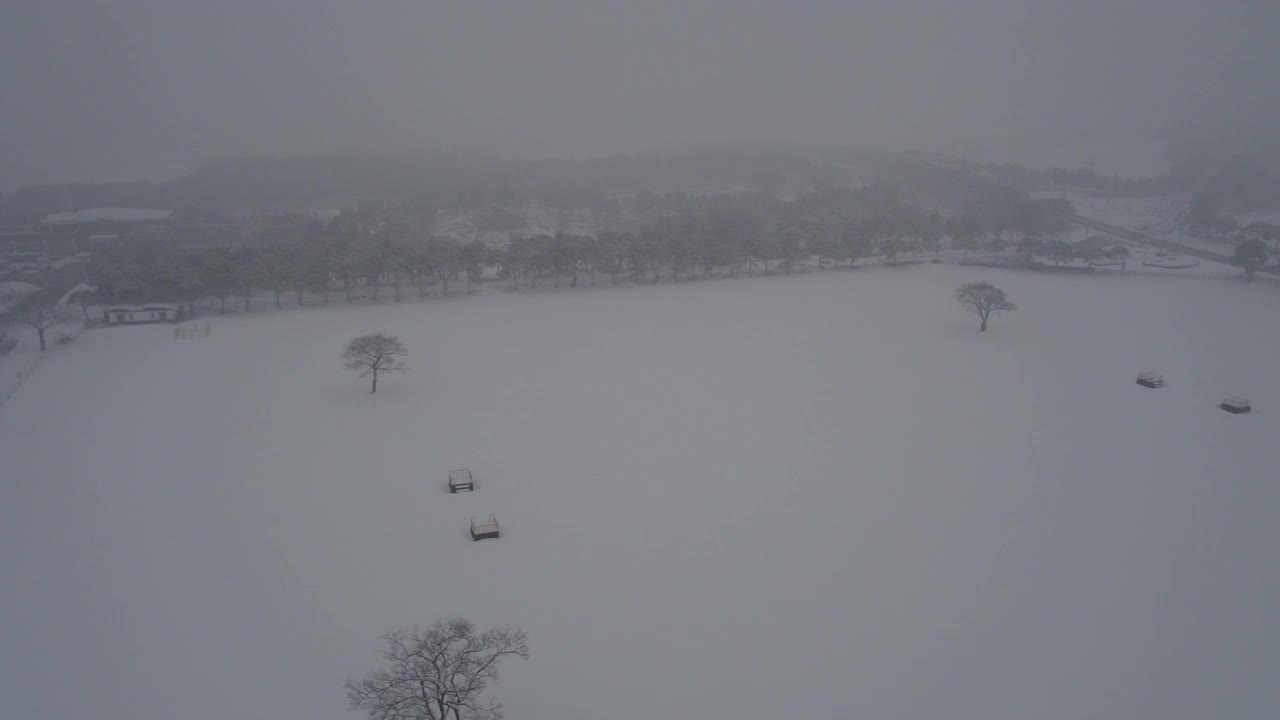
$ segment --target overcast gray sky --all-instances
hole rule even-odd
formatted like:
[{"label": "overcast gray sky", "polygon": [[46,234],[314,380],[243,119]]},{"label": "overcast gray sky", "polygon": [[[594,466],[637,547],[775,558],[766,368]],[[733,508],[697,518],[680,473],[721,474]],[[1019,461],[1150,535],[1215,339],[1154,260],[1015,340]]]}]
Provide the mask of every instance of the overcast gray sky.
[{"label": "overcast gray sky", "polygon": [[[710,140],[788,140],[922,147],[989,156],[1033,157],[1038,150],[1233,133],[1274,125],[1280,105],[1280,4],[1272,0],[871,0],[865,2],[685,0],[610,2],[602,0],[103,0],[5,0],[0,33],[0,179],[130,179],[174,176],[215,155],[360,149],[485,148],[527,156],[607,153]],[[1077,166],[1098,160],[1110,150],[1082,152]]]}]

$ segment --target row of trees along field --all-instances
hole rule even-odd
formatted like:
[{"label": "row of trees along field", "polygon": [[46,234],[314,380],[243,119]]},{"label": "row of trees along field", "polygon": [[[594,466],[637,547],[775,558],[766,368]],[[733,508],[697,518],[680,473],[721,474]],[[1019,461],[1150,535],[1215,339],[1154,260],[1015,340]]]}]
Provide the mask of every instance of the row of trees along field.
[{"label": "row of trees along field", "polygon": [[698,199],[631,232],[602,231],[590,236],[566,233],[517,237],[502,246],[429,235],[423,223],[408,222],[394,213],[345,213],[328,222],[277,223],[245,245],[189,251],[155,239],[139,238],[119,242],[96,253],[87,272],[101,302],[173,301],[188,304],[205,297],[216,299],[220,313],[239,299],[248,310],[253,294],[272,293],[278,307],[289,294],[301,305],[310,297],[326,303],[337,296],[351,302],[358,289],[364,297],[401,299],[406,292],[426,296],[431,287],[448,296],[452,283],[464,283],[468,291],[488,267],[512,286],[590,282],[606,276],[614,283],[690,279],[702,276],[786,272],[803,259],[817,257],[822,268],[852,265],[857,259],[880,253],[892,262],[942,252],[945,237],[949,247],[966,251],[979,248],[999,252],[1015,243],[1055,237],[1067,229],[1072,210],[1064,201],[1034,200],[1022,193],[998,193],[950,217],[899,202],[895,192],[884,187],[819,192],[788,202],[759,203],[757,196]]}]

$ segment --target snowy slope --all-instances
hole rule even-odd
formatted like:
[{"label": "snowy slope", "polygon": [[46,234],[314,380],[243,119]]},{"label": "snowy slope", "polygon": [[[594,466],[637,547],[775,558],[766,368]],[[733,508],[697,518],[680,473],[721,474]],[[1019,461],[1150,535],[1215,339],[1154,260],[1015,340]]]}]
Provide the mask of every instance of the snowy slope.
[{"label": "snowy slope", "polygon": [[21,281],[0,281],[0,313],[4,313],[30,295],[42,289],[34,284]]},{"label": "snowy slope", "polygon": [[[688,718],[1127,718],[1274,718],[1280,662],[1280,532],[1275,440],[1280,429],[1280,387],[1275,375],[1280,285],[1191,277],[1062,276],[926,265],[762,279],[480,297],[402,306],[346,306],[215,320],[211,337],[176,342],[168,325],[93,331],[51,358],[0,414],[0,717],[92,717],[96,720],[347,719],[341,681],[375,667],[380,632],[453,614],[527,630],[533,659],[506,667],[498,692],[513,720]],[[355,333],[395,331],[410,347],[409,374],[384,380],[377,395],[340,366],[338,351]],[[973,278],[995,280],[1020,307],[985,333],[949,299],[954,287]],[[473,544],[466,536],[469,518],[496,514],[505,537]],[[449,496],[447,470],[472,468],[478,491]],[[1253,400],[1253,415],[1229,416],[1214,404],[1235,393]],[[1139,370],[1164,372],[1168,387],[1148,391],[1133,383]]]}]

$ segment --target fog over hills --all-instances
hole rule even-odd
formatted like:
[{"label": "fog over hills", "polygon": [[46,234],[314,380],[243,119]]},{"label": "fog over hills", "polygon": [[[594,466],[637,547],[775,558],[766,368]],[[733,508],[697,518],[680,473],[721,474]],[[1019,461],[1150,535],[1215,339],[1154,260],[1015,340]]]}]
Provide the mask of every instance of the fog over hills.
[{"label": "fog over hills", "polygon": [[[648,151],[677,143],[751,140],[939,150],[979,160],[1096,168],[1103,173],[1143,174],[1165,169],[1134,160],[1113,164],[1120,143],[1151,148],[1193,137],[1229,137],[1266,129],[1280,106],[1280,89],[1272,74],[1279,10],[1266,0],[1211,4],[1194,0],[1085,0],[1069,3],[1003,0],[830,3],[709,0],[600,3],[582,0],[350,3],[343,0],[227,0],[218,3],[129,0],[107,3],[9,0],[0,30],[0,122],[7,146],[0,149],[0,189],[47,181],[171,180],[216,157],[377,151],[388,153],[481,149],[530,158],[591,156]],[[1148,159],[1159,149],[1132,153]]]}]

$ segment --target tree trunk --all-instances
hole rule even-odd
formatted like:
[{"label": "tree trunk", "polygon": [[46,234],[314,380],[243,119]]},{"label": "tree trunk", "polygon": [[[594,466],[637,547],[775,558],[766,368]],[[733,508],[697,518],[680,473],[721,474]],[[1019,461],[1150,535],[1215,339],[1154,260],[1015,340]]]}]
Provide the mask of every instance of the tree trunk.
[{"label": "tree trunk", "polygon": [[38,338],[40,347],[40,349],[42,352],[46,350],[46,344],[45,335],[46,329],[42,327],[37,327]]},{"label": "tree trunk", "polygon": [[372,376],[372,380],[371,393],[376,393],[377,383],[378,377],[376,369]]},{"label": "tree trunk", "polygon": [[277,309],[281,309],[282,305],[281,304],[281,292],[278,288],[274,290],[275,294],[275,302]]}]

